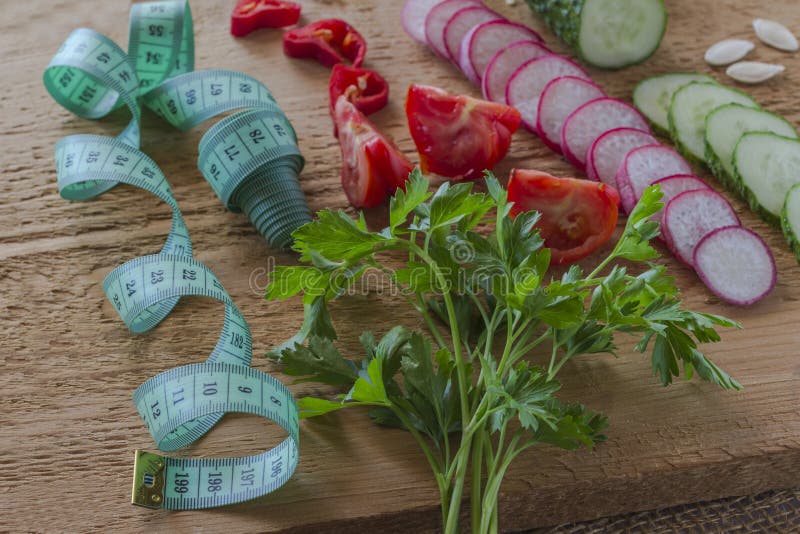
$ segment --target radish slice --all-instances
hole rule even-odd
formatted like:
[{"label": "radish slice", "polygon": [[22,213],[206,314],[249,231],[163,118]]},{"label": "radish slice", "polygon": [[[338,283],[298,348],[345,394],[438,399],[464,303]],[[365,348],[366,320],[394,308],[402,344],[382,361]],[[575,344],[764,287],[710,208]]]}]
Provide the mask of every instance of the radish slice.
[{"label": "radish slice", "polygon": [[772,291],[777,281],[777,271],[773,255],[764,241],[754,232],[738,226],[730,226],[717,229],[705,236],[698,244],[694,253],[694,262],[699,277],[712,292],[722,299],[735,305],[748,306],[762,299]]},{"label": "radish slice", "polygon": [[710,189],[683,192],[672,199],[664,208],[663,221],[663,237],[668,247],[678,259],[690,266],[694,266],[693,260],[695,249],[700,241],[714,230],[724,227],[740,225],[739,219],[729,202],[721,195]]},{"label": "radish slice", "polygon": [[692,168],[678,152],[670,147],[657,144],[653,144],[637,148],[628,153],[615,178],[623,207],[629,214],[647,187],[656,181],[669,176],[680,174],[693,174]]},{"label": "radish slice", "polygon": [[443,0],[406,0],[401,13],[401,22],[403,27],[407,34],[415,40],[427,45],[425,34],[425,20],[428,14],[434,6],[443,2]]},{"label": "radish slice", "polygon": [[505,20],[493,20],[478,25],[470,30],[461,43],[459,51],[459,63],[465,71],[468,70],[475,75],[477,79],[481,80],[490,61],[499,50],[512,43],[529,40],[542,43],[542,39],[537,33],[526,26]]},{"label": "radish slice", "polygon": [[586,169],[587,175],[590,179],[603,182],[616,188],[617,186],[615,178],[617,171],[627,155],[633,149],[652,144],[656,144],[657,140],[648,132],[631,128],[618,128],[606,132],[596,139],[587,153]]},{"label": "radish slice", "polygon": [[459,47],[466,34],[474,27],[480,24],[488,21],[500,19],[500,15],[481,5],[464,8],[456,12],[448,21],[444,29],[444,41],[447,52],[447,57],[456,64],[459,58]]},{"label": "radish slice", "polygon": [[[696,176],[679,174],[666,177],[653,182],[653,185],[659,185],[663,196],[661,200],[665,207],[673,198],[684,192],[699,190],[710,190],[710,187],[703,181]],[[653,215],[652,220],[662,223],[663,221],[664,208]]]},{"label": "radish slice", "polygon": [[546,145],[556,152],[561,153],[560,139],[564,122],[571,113],[587,102],[605,97],[605,93],[596,85],[592,82],[584,79],[570,76],[563,76],[550,81],[542,92],[539,102],[537,114],[536,132]]},{"label": "radish slice", "polygon": [[445,45],[444,32],[446,26],[451,17],[459,10],[469,7],[475,7],[481,5],[475,0],[444,0],[444,1],[432,7],[426,17],[424,26],[425,40],[434,52],[442,57],[449,59],[447,49]]},{"label": "radish slice", "polygon": [[568,117],[562,130],[561,146],[567,160],[580,170],[585,170],[585,164],[588,151],[596,139],[605,132],[616,128],[629,127],[650,132],[646,119],[632,106],[620,100],[609,98],[604,98],[587,103],[576,110]]},{"label": "radish slice", "polygon": [[519,67],[529,60],[552,53],[548,48],[541,44],[533,41],[520,41],[509,45],[498,51],[490,60],[483,75],[482,84],[482,90],[484,98],[491,101],[507,104],[506,97],[506,87],[510,78]]},{"label": "radish slice", "polygon": [[464,37],[459,45],[458,60],[457,62],[458,66],[464,75],[473,83],[477,85],[481,85],[481,78],[475,71],[469,58],[469,44],[475,32],[484,24],[499,21],[488,21],[490,22],[480,24],[471,28]]},{"label": "radish slice", "polygon": [[539,99],[543,90],[549,82],[556,78],[564,76],[573,76],[591,81],[589,75],[575,62],[557,54],[548,54],[530,60],[522,64],[510,77],[506,90],[506,100],[508,104],[517,108],[522,116],[522,122],[530,131],[535,132],[536,128]]}]

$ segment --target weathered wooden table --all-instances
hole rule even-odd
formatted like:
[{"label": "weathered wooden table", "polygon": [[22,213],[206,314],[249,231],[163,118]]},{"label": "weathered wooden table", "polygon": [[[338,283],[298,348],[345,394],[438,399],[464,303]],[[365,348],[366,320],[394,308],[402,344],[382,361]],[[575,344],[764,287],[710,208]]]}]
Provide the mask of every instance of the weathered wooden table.
[{"label": "weathered wooden table", "polygon": [[[129,505],[132,449],[153,446],[129,399],[136,386],[155,373],[206,358],[221,326],[222,307],[200,300],[185,300],[168,320],[148,335],[132,336],[101,293],[101,279],[122,261],[159,250],[171,222],[167,206],[141,191],[123,186],[89,203],[68,203],[57,194],[52,155],[55,141],[73,133],[117,134],[129,118],[122,112],[95,124],[70,115],[53,102],[40,83],[43,69],[69,31],[83,25],[105,33],[124,46],[127,36],[127,2],[4,1],[0,17],[2,176],[0,183],[0,359],[0,530],[71,531],[189,529],[234,532],[290,529],[321,531],[350,529],[422,531],[437,528],[437,489],[413,441],[402,432],[374,427],[362,412],[347,413],[302,425],[301,463],[295,477],[279,492],[251,503],[201,512],[152,511]],[[543,448],[522,456],[507,476],[501,497],[503,528],[525,528],[800,484],[800,272],[781,235],[733,200],[742,220],[765,238],[776,254],[780,280],[771,297],[747,310],[723,305],[686,269],[667,258],[690,306],[742,320],[745,331],[724,333],[724,342],[708,349],[713,358],[747,387],[742,393],[726,393],[696,381],[663,389],[650,374],[649,362],[623,342],[620,359],[603,356],[576,359],[565,374],[565,395],[610,415],[609,441],[591,454]],[[165,170],[189,226],[198,259],[213,268],[253,327],[256,368],[274,370],[260,354],[293,331],[302,317],[299,303],[265,303],[262,294],[266,270],[276,263],[292,263],[293,255],[269,250],[244,217],[226,212],[196,168],[196,147],[205,127],[181,135],[146,113],[142,147]],[[279,31],[264,31],[236,40],[227,33],[231,1],[193,0],[198,68],[226,68],[247,72],[268,84],[295,125],[308,163],[301,181],[313,209],[347,207],[339,182],[340,157],[328,115],[327,70],[314,63],[283,57]],[[406,37],[399,26],[400,1],[303,1],[305,21],[334,16],[350,20],[369,39],[368,65],[386,75],[394,93],[390,105],[374,119],[413,158],[402,106],[406,85],[417,81],[477,95],[457,71]],[[800,30],[800,4],[793,0],[671,0],[669,32],[659,52],[646,64],[620,72],[592,72],[611,96],[629,98],[634,84],[648,74],[676,70],[707,70],[701,54],[713,41],[730,36],[753,38],[749,24],[755,16],[784,20]],[[411,311],[377,292],[345,299],[334,307],[344,349],[357,351],[357,336],[365,327],[381,333],[397,322],[419,327]],[[260,451],[281,439],[278,430],[259,419],[231,416],[186,455],[244,454]],[[786,74],[751,91],[764,106],[798,124],[800,117],[800,58],[760,46],[752,57],[786,64]],[[572,171],[530,134],[520,131],[498,173],[503,177],[511,167],[534,167],[564,175]],[[495,0],[492,7],[538,29],[559,52],[564,49],[521,4],[513,7]],[[315,390],[312,385],[291,386],[298,396]],[[378,226],[386,215],[378,208],[369,218]]]}]

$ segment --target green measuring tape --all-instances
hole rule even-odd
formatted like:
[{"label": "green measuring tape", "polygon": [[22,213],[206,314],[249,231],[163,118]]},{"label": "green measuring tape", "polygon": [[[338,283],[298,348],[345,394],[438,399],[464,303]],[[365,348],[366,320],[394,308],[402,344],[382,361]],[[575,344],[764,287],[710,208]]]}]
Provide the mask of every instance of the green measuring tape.
[{"label": "green measuring tape", "polygon": [[72,135],[56,143],[55,156],[59,190],[64,199],[89,200],[122,183],[139,187],[159,197],[173,209],[172,225],[161,253],[134,259],[115,268],[103,282],[103,291],[133,333],[147,332],[165,318],[184,295],[214,298],[226,305],[222,333],[207,362],[172,369],[148,380],[134,392],[133,402],[160,450],[171,451],[187,446],[208,432],[228,412],[256,414],[278,423],[289,435],[279,446],[258,455],[235,458],[183,459],[136,451],[132,503],[145,506],[178,510],[205,508],[240,502],[266,494],[282,486],[292,475],[298,463],[299,432],[297,407],[291,393],[276,379],[250,367],[252,355],[251,332],[243,316],[212,271],[192,257],[192,245],[185,222],[164,174],[152,159],[139,150],[141,109],[145,106],[182,131],[222,113],[244,108],[213,125],[200,141],[198,164],[200,171],[229,210],[244,211],[272,246],[287,246],[292,231],[311,219],[297,177],[304,164],[293,128],[267,88],[256,79],[236,72],[218,70],[195,72],[192,21],[188,4],[172,1],[133,4],[131,11],[128,54],[107,37],[88,29],[78,29],[69,36],[45,71],[44,84],[56,102],[82,118],[97,119],[124,105],[130,109],[133,118],[117,139],[95,135]]}]

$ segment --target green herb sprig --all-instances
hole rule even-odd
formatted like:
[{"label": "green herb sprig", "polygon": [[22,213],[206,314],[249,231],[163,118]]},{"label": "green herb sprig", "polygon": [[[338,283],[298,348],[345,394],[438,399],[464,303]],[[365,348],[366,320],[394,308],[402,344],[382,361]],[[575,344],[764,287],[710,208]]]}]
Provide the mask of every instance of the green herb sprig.
[{"label": "green herb sprig", "polygon": [[[723,317],[682,309],[676,284],[663,267],[650,262],[659,256],[649,242],[660,230],[652,215],[662,208],[658,187],[648,188],[632,213],[614,250],[588,275],[574,265],[559,279],[546,282],[551,255],[535,227],[539,215],[533,211],[512,218],[506,192],[491,173],[486,173],[487,194],[473,192],[471,183],[446,184],[431,194],[428,181],[414,170],[405,188],[391,199],[388,226],[379,232],[370,232],[363,217],[353,221],[346,213],[326,210],[293,234],[302,265],[276,267],[267,290],[267,299],[284,299],[302,293],[305,308],[304,321],[298,333],[271,353],[289,375],[348,389],[334,399],[300,398],[301,417],[308,418],[355,406],[366,406],[375,423],[409,430],[426,456],[440,491],[444,532],[456,533],[468,473],[472,532],[497,532],[497,501],[502,479],[513,459],[530,447],[546,443],[567,449],[590,448],[605,439],[606,418],[579,405],[558,401],[558,375],[573,356],[615,352],[614,334],[620,332],[640,337],[634,350],[643,353],[650,349],[653,370],[665,386],[682,373],[689,379],[694,374],[725,389],[740,389],[740,385],[702,354],[697,344],[720,341],[715,327],[741,328],[738,324]],[[428,331],[421,334],[396,325],[378,341],[369,331],[361,334],[364,358],[345,358],[333,344],[336,337],[326,303],[349,292],[369,268],[384,272],[423,319]],[[537,366],[524,358],[538,348],[551,356]],[[646,264],[643,273],[633,275],[618,260]],[[408,260],[396,269],[398,251]],[[492,227],[484,236],[475,227]]]}]

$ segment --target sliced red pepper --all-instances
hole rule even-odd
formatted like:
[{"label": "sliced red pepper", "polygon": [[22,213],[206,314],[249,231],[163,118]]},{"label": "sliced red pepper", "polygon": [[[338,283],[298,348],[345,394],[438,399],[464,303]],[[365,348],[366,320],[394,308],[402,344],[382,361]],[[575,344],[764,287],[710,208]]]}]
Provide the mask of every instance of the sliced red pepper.
[{"label": "sliced red pepper", "polygon": [[244,36],[259,28],[280,28],[296,24],[300,17],[301,6],[295,2],[276,0],[239,0],[234,9],[231,16],[231,34],[238,37]]},{"label": "sliced red pepper", "polygon": [[366,52],[366,42],[362,35],[346,22],[339,19],[324,19],[284,33],[283,40],[284,51],[287,56],[299,58],[313,58],[325,66],[331,67],[335,64],[349,62],[355,67],[360,67],[364,60]]},{"label": "sliced red pepper", "polygon": [[339,131],[339,140],[342,156],[342,186],[350,204],[355,207],[374,207],[380,204],[398,188],[403,188],[413,166],[399,150],[393,142],[380,133],[377,129],[344,95],[337,100],[334,112],[334,118]]},{"label": "sliced red pepper", "polygon": [[477,99],[464,95],[454,95],[435,87],[414,84],[409,87],[405,105],[410,132],[420,155],[421,168],[423,172],[430,172],[456,179],[478,179],[485,169],[491,169],[508,153],[512,135],[520,125],[520,113],[514,108],[501,104]]},{"label": "sliced red pepper", "polygon": [[[336,103],[340,96],[344,96],[360,111],[366,115],[374,113],[385,107],[388,101],[389,86],[386,80],[373,70],[353,67],[342,64],[336,64],[333,68],[329,84],[329,90],[331,114],[333,116]],[[335,124],[334,129],[334,136],[338,136],[338,132]]]},{"label": "sliced red pepper", "polygon": [[610,240],[615,230],[618,215],[619,195],[614,188],[603,183],[572,178],[558,178],[543,172],[532,170],[513,169],[508,186],[508,199],[514,203],[511,211],[512,217],[527,211],[538,211],[542,217],[536,225],[546,245],[551,251],[552,263],[558,265],[573,263],[595,252]]},{"label": "sliced red pepper", "polygon": [[384,108],[388,101],[389,87],[387,81],[375,71],[368,69],[349,66],[342,64],[336,64],[333,68],[329,84],[329,90],[332,113],[339,96],[343,95],[360,111],[367,116]]}]

